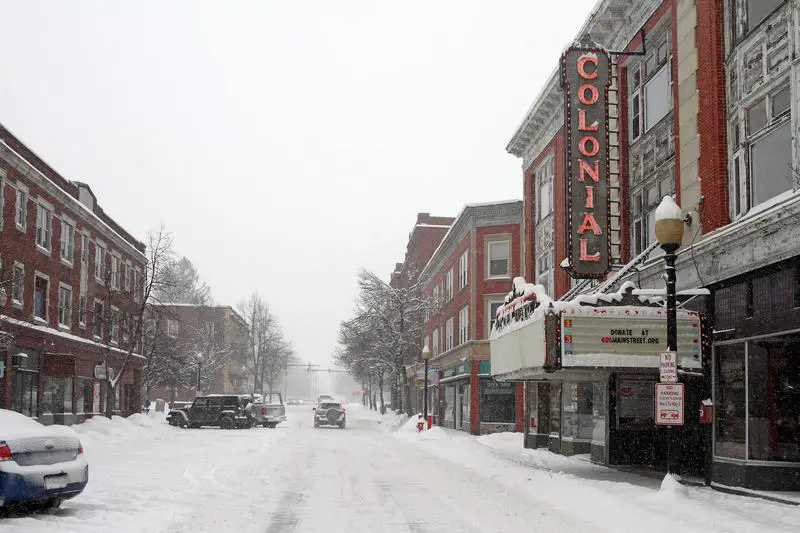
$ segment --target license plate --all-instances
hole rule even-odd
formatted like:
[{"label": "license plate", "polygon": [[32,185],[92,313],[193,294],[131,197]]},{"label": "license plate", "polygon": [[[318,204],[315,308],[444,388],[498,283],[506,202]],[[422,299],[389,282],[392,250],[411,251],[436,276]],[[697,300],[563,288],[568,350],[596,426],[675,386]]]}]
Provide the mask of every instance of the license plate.
[{"label": "license plate", "polygon": [[57,475],[45,476],[44,480],[46,489],[50,490],[66,488],[67,484],[67,478],[66,474]]}]

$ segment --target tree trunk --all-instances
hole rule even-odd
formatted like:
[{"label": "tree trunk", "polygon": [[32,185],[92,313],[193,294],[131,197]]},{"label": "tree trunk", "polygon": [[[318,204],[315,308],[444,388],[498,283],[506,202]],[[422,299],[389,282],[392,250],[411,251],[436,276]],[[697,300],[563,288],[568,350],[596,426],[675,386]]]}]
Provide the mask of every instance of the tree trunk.
[{"label": "tree trunk", "polygon": [[380,401],[380,412],[382,415],[385,414],[386,410],[384,399],[384,377],[382,371],[378,377],[378,385]]}]

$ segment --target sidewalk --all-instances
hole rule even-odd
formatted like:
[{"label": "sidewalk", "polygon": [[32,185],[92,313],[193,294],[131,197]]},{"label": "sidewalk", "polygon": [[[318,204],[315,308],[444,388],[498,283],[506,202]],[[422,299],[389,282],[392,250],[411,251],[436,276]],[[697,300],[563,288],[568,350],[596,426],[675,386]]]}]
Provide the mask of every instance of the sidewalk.
[{"label": "sidewalk", "polygon": [[642,524],[646,524],[647,533],[666,532],[740,532],[755,533],[800,531],[800,507],[747,496],[731,494],[703,486],[685,486],[664,477],[610,468],[592,463],[585,457],[566,457],[544,450],[525,449],[522,445],[522,435],[518,433],[501,433],[476,437],[458,431],[435,428],[421,434],[408,422],[395,433],[396,437],[451,462],[462,465],[476,472],[476,481],[482,477],[488,477],[500,482],[510,490],[527,492],[533,503],[570,512],[609,531],[642,531]]}]

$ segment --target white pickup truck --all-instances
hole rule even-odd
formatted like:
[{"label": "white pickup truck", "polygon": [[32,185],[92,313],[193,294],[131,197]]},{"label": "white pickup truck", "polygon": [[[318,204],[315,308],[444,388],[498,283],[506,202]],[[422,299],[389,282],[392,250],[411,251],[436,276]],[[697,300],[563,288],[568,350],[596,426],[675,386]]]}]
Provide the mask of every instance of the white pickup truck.
[{"label": "white pickup truck", "polygon": [[268,428],[275,428],[279,423],[287,420],[285,404],[280,393],[267,393],[261,394],[242,395],[250,400],[248,409],[255,420],[255,425],[261,425]]}]

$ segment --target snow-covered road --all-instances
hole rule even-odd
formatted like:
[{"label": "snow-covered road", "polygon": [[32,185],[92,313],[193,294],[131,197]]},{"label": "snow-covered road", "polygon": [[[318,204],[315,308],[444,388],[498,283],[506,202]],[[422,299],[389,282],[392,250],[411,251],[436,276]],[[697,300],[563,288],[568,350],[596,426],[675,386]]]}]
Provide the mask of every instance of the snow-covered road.
[{"label": "snow-covered road", "polygon": [[589,465],[591,480],[574,475],[582,466],[568,458],[514,447],[512,434],[477,438],[437,429],[422,435],[407,431],[395,432],[399,420],[374,414],[357,406],[348,409],[348,429],[313,429],[310,407],[292,408],[289,422],[274,429],[224,431],[215,429],[183,430],[136,415],[132,421],[98,419],[82,427],[82,438],[91,467],[89,486],[84,494],[69,502],[56,514],[0,518],[0,533],[147,532],[261,532],[495,532],[536,530],[550,532],[641,531],[645,522],[649,531],[796,531],[800,523],[800,509],[701,489],[687,495],[658,493],[654,488],[616,481],[606,469]]}]

